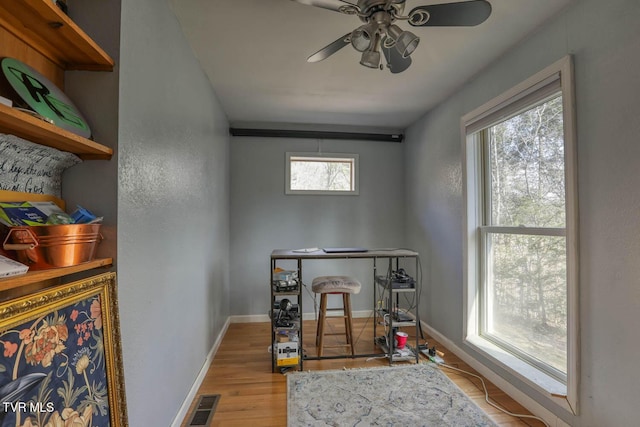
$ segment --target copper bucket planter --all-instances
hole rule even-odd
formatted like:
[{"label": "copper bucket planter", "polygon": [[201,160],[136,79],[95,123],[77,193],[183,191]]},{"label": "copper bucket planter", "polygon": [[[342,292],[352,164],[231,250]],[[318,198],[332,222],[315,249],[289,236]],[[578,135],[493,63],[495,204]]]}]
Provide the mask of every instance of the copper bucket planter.
[{"label": "copper bucket planter", "polygon": [[8,250],[15,250],[19,262],[29,266],[30,270],[38,270],[73,266],[93,260],[96,254],[98,243],[103,239],[99,231],[102,224],[71,224],[67,225],[19,226],[10,228],[4,242],[3,249]]}]

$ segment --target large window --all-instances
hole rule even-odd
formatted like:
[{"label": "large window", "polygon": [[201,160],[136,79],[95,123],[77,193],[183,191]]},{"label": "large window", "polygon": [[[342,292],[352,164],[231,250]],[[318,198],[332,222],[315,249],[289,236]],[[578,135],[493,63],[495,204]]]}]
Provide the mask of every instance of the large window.
[{"label": "large window", "polygon": [[551,99],[545,100],[514,116],[481,131],[486,164],[482,170],[482,178],[487,184],[484,194],[485,219],[480,229],[482,246],[479,252],[485,269],[482,279],[480,306],[481,320],[480,331],[482,335],[528,360],[562,381],[566,381],[567,290],[566,283],[565,202],[562,98],[560,94],[553,94]]},{"label": "large window", "polygon": [[567,388],[575,383],[577,342],[576,219],[576,205],[571,78],[571,64],[568,58],[533,77],[514,89],[463,118],[465,142],[467,223],[467,341],[542,389],[555,395],[569,396]]},{"label": "large window", "polygon": [[358,154],[344,154],[286,153],[286,194],[340,194],[353,195],[358,194]]}]

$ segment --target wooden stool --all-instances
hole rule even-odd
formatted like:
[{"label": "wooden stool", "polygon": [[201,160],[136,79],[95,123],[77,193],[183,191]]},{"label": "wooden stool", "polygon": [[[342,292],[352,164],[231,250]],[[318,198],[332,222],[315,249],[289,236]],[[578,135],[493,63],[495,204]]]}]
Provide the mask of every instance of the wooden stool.
[{"label": "wooden stool", "polygon": [[[312,285],[312,292],[321,294],[321,298],[317,328],[317,334],[316,341],[318,358],[322,356],[324,345],[324,335],[342,335],[342,333],[325,333],[324,328],[327,317],[339,318],[343,318],[345,323],[345,330],[346,344],[330,346],[326,346],[327,348],[344,347],[351,347],[351,356],[355,355],[355,343],[353,338],[352,321],[352,315],[350,295],[359,293],[362,285],[354,278],[347,276],[322,276],[314,278]],[[327,308],[327,294],[341,294],[343,299],[343,308]],[[343,316],[327,316],[327,311],[343,311]]]}]

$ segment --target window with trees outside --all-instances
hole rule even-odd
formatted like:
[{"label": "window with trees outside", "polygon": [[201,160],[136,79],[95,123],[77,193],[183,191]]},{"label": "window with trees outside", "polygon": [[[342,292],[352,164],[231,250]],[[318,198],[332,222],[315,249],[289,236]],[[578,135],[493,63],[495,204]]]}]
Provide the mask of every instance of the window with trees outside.
[{"label": "window with trees outside", "polygon": [[358,154],[328,153],[286,153],[286,194],[327,194],[358,195]]},{"label": "window with trees outside", "polygon": [[[467,226],[467,340],[483,349],[496,348],[518,360],[512,367],[504,356],[498,360],[525,377],[548,378],[537,385],[553,394],[567,396],[567,386],[574,381],[576,353],[577,290],[576,275],[577,256],[576,249],[576,184],[570,61],[568,57],[462,119],[465,139]],[[517,368],[524,364],[526,369]]]}]

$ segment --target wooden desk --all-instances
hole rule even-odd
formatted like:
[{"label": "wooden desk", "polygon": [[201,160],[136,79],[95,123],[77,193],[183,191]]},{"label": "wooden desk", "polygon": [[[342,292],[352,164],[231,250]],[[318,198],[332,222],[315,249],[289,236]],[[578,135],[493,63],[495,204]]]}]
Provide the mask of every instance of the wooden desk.
[{"label": "wooden desk", "polygon": [[[287,260],[296,261],[299,281],[302,285],[303,269],[303,260],[328,260],[335,259],[373,260],[373,273],[371,283],[374,289],[373,307],[374,313],[374,342],[376,337],[377,317],[385,318],[381,313],[383,308],[390,314],[393,309],[393,296],[397,297],[399,292],[407,292],[407,290],[395,290],[385,289],[390,293],[385,307],[380,307],[378,303],[378,289],[380,282],[378,270],[380,261],[386,261],[382,267],[385,275],[390,271],[399,269],[399,259],[415,259],[415,272],[416,276],[420,275],[420,268],[419,253],[406,249],[374,249],[363,252],[349,252],[327,253],[321,249],[311,252],[287,249],[277,249],[272,251],[269,276],[269,282],[271,286],[271,309],[278,297],[296,296],[298,301],[299,322],[298,343],[300,354],[299,369],[303,370],[303,343],[302,318],[303,314],[302,303],[302,286],[300,285],[296,291],[289,291],[281,292],[275,291],[272,282],[273,272],[277,267],[278,261]],[[419,336],[421,331],[418,311],[420,291],[420,277],[416,277],[415,287],[408,291],[415,293],[416,309],[414,315],[416,321],[406,322],[393,321],[389,318],[389,331],[387,337],[388,342],[393,342],[393,327],[416,325],[416,335],[415,358],[417,363],[419,359],[419,354],[417,350]],[[306,360],[342,357],[346,358],[353,357],[369,357],[373,354],[359,354],[354,356],[349,355],[341,356],[330,356],[306,358]],[[277,365],[275,347],[272,354],[272,371],[276,372]],[[276,341],[276,328],[272,317],[272,344]],[[388,353],[390,365],[395,360]],[[381,295],[386,287],[382,286]]]}]

